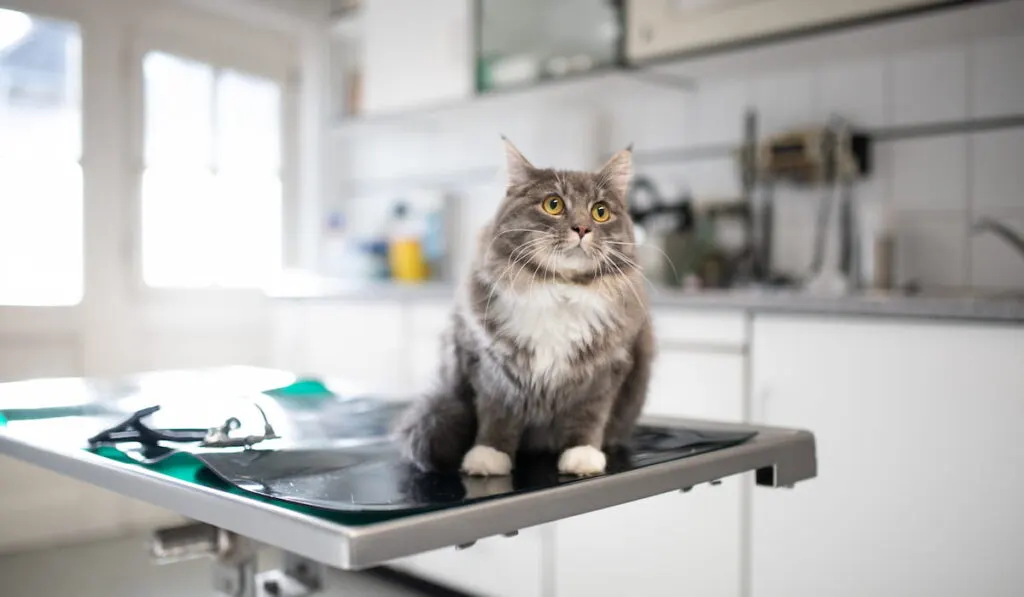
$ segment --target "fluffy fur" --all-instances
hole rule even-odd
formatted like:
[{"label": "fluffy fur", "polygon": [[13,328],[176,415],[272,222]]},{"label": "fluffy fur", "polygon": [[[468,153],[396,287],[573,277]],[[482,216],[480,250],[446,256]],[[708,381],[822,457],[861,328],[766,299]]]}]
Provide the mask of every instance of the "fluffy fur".
[{"label": "fluffy fur", "polygon": [[[540,451],[557,453],[560,472],[585,476],[605,471],[605,450],[627,442],[646,396],[654,345],[643,278],[635,259],[633,225],[627,213],[627,191],[632,172],[631,149],[618,152],[597,173],[536,168],[505,139],[508,180],[506,194],[493,219],[482,231],[478,252],[451,317],[443,345],[443,361],[436,390],[415,402],[400,420],[396,431],[404,456],[423,470],[462,471],[471,475],[507,475],[513,470],[517,451]],[[561,202],[560,211],[543,208],[552,197]]]}]

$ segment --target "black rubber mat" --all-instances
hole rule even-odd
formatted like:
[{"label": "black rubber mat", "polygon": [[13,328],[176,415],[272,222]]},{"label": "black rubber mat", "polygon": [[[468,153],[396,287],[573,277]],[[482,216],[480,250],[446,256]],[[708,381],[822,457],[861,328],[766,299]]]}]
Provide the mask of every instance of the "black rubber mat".
[{"label": "black rubber mat", "polygon": [[[276,499],[328,510],[345,511],[395,511],[432,509],[455,506],[512,494],[548,489],[565,483],[586,482],[586,478],[558,474],[556,454],[518,454],[512,476],[480,478],[455,474],[423,473],[401,460],[394,446],[386,442],[374,445],[278,450],[253,449],[242,451],[195,454],[212,472],[238,488]],[[754,437],[754,432],[730,433],[693,429],[638,427],[629,448],[608,454],[607,476],[740,444]]]}]

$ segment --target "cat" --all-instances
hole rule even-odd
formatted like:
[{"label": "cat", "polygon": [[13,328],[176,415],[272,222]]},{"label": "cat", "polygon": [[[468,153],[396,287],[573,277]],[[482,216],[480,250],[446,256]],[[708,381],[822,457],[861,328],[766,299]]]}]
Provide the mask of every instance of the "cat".
[{"label": "cat", "polygon": [[436,389],[416,401],[400,416],[395,432],[403,457],[423,471],[458,471],[473,476],[510,475],[517,451],[557,453],[559,473],[582,476],[604,473],[609,449],[626,445],[645,402],[655,347],[643,276],[636,259],[633,223],[629,217],[627,196],[632,174],[632,145],[614,155],[597,172],[560,170],[534,167],[505,136],[506,192],[492,220],[481,229],[476,256],[463,282],[443,340],[443,360]]}]

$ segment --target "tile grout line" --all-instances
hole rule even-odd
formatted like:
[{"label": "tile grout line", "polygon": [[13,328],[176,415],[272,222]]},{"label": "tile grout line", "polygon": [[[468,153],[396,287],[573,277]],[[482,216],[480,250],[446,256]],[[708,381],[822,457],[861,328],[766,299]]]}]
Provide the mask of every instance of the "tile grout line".
[{"label": "tile grout line", "polygon": [[[974,147],[976,135],[971,132],[964,132],[965,144],[964,151],[965,167],[964,194],[966,206],[966,217],[963,230],[964,238],[964,254],[965,258],[961,274],[963,276],[962,285],[971,286],[973,281],[973,256],[972,225],[975,215],[974,179],[976,174],[975,170]],[[972,90],[975,71],[974,56],[975,40],[973,36],[967,42],[965,62],[966,78],[965,91],[965,103],[969,121],[975,114],[975,109]]]}]

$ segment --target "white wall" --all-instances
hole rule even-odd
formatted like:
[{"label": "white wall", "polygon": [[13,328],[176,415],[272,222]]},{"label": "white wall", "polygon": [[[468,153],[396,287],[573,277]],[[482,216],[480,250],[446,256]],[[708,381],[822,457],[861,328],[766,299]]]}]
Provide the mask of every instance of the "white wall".
[{"label": "white wall", "polygon": [[[741,141],[743,111],[751,106],[760,112],[762,135],[818,122],[835,112],[873,130],[1024,114],[1024,2],[996,2],[657,67],[659,71],[692,76],[698,85],[694,91],[616,80],[595,84],[584,94],[555,102],[509,102],[509,110],[492,109],[486,116],[445,117],[445,125],[395,128],[341,129],[335,133],[333,163],[338,173],[325,200],[330,204],[391,199],[405,187],[423,184],[463,189],[466,225],[475,226],[494,206],[500,194],[498,133],[509,135],[537,163],[563,167],[592,166],[609,153],[633,141],[638,154],[638,173],[654,176],[665,193],[675,196],[687,189],[703,197],[736,195],[740,189],[735,167],[729,157],[643,162],[642,154],[660,150],[715,149]],[[1024,261],[992,235],[971,238],[968,224],[980,215],[996,216],[1024,232],[1024,196],[1019,156],[1024,148],[1024,127],[973,134],[957,134],[890,141],[877,146],[875,175],[855,189],[856,200],[888,207],[898,235],[897,275],[900,281],[915,279],[928,286],[975,286],[1024,288]],[[774,255],[779,269],[803,275],[810,262],[817,195],[783,188],[779,193]]]}]

